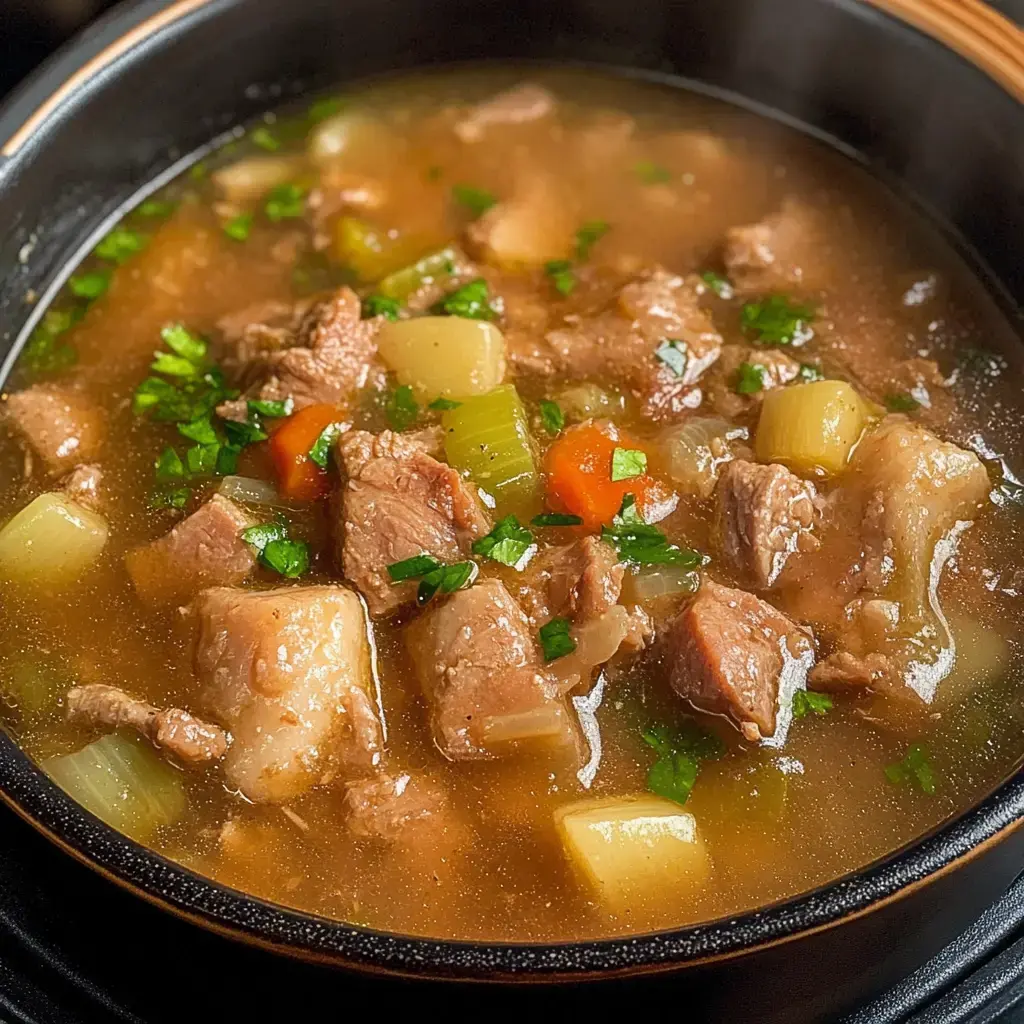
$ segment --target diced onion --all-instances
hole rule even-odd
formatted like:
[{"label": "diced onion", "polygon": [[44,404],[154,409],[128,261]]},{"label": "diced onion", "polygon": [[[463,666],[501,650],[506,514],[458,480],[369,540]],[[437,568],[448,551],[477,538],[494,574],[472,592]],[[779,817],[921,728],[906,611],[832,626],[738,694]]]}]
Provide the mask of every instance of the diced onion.
[{"label": "diced onion", "polygon": [[232,203],[245,204],[256,202],[276,187],[289,183],[302,176],[306,165],[302,156],[259,156],[244,159],[217,170],[210,176],[224,199]]},{"label": "diced onion", "polygon": [[565,707],[557,701],[550,701],[530,710],[510,714],[489,716],[483,720],[482,727],[483,743],[488,744],[554,738],[564,735],[567,729],[567,713]]},{"label": "diced onion", "polygon": [[630,578],[629,585],[631,595],[638,603],[647,603],[661,598],[691,594],[697,590],[700,581],[698,573],[691,569],[683,569],[677,566],[655,566],[644,569]]},{"label": "diced onion", "polygon": [[556,400],[569,420],[578,422],[593,418],[609,418],[622,411],[622,399],[618,396],[614,396],[596,384],[588,381],[565,388],[556,396]]},{"label": "diced onion", "polygon": [[670,476],[685,492],[694,497],[707,498],[714,489],[721,466],[734,457],[734,448],[749,437],[747,430],[719,418],[693,417],[661,436],[660,443]]},{"label": "diced onion", "polygon": [[280,496],[272,483],[263,479],[232,475],[224,478],[220,485],[219,490],[222,495],[238,503],[249,505],[286,508],[290,506],[288,501]]}]

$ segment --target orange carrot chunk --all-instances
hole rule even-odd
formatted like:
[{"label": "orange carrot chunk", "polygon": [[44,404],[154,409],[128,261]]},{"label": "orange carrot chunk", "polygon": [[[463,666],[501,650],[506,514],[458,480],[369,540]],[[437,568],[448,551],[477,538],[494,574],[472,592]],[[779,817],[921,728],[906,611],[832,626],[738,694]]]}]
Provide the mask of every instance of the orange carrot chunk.
[{"label": "orange carrot chunk", "polygon": [[343,415],[336,406],[317,404],[305,408],[287,418],[274,433],[270,441],[270,453],[278,479],[278,491],[284,497],[301,501],[315,501],[329,491],[329,474],[309,458],[309,452],[326,427],[341,420]]}]

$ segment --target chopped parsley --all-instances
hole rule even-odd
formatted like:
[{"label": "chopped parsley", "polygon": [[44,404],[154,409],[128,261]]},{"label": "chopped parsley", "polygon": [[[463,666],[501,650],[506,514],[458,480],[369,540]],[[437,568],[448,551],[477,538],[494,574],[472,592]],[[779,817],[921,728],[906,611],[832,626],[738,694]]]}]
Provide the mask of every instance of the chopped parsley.
[{"label": "chopped parsley", "polygon": [[636,506],[635,496],[627,494],[618,513],[611,524],[602,527],[601,537],[615,548],[622,560],[635,565],[673,564],[688,568],[696,568],[703,564],[703,558],[698,552],[688,549],[682,549],[670,543],[659,528],[644,522]]},{"label": "chopped parsley", "polygon": [[22,362],[32,374],[40,374],[57,373],[70,367],[77,361],[77,350],[62,336],[75,324],[82,314],[80,309],[74,310],[51,310],[47,311],[27,342],[22,354]]},{"label": "chopped parsley", "polygon": [[250,417],[263,416],[269,418],[280,418],[290,416],[294,408],[294,402],[290,397],[283,400],[271,400],[251,399],[247,401],[247,410]]},{"label": "chopped parsley", "polygon": [[201,181],[207,176],[208,168],[206,161],[199,161],[192,166],[189,170],[189,178],[194,181]]},{"label": "chopped parsley", "polygon": [[96,300],[108,290],[112,277],[112,270],[106,269],[91,272],[81,275],[72,277],[69,282],[69,290],[77,297],[92,301]]},{"label": "chopped parsley", "polygon": [[581,263],[588,259],[592,248],[610,229],[610,225],[604,220],[593,220],[583,224],[576,232],[575,257]]},{"label": "chopped parsley", "polygon": [[824,380],[824,375],[819,366],[809,363],[801,363],[798,372],[798,379],[805,382],[810,382]]},{"label": "chopped parsley", "polygon": [[911,395],[907,393],[892,393],[885,396],[883,400],[886,407],[890,412],[899,413],[908,413],[916,411],[920,407],[920,403]]},{"label": "chopped parsley", "polygon": [[478,278],[462,286],[449,294],[434,306],[434,312],[470,319],[490,321],[497,318],[499,312],[491,304],[487,282],[482,278]]},{"label": "chopped parsley", "polygon": [[339,423],[331,423],[323,429],[308,453],[309,459],[322,469],[326,469],[329,461],[331,448],[342,432],[343,424]]},{"label": "chopped parsley", "polygon": [[268,126],[262,125],[253,130],[250,135],[250,139],[256,146],[269,152],[277,152],[281,147],[281,142]]},{"label": "chopped parsley", "polygon": [[417,420],[419,413],[419,408],[414,396],[412,388],[408,385],[399,385],[387,397],[385,405],[385,415],[392,430],[399,432],[409,429]]},{"label": "chopped parsley", "polygon": [[184,510],[192,494],[191,488],[183,486],[175,488],[160,488],[149,497],[149,507],[158,510],[163,509]]},{"label": "chopped parsley", "polygon": [[764,300],[744,304],[741,311],[741,325],[747,333],[753,335],[758,343],[766,345],[802,345],[814,335],[809,325],[815,316],[814,309],[792,302],[784,295],[774,295]]},{"label": "chopped parsley", "polygon": [[718,737],[702,729],[693,722],[688,722],[676,730],[664,725],[653,726],[643,732],[642,739],[657,753],[658,758],[648,771],[647,786],[649,791],[684,806],[699,775],[701,761],[719,758],[724,752],[724,745]]},{"label": "chopped parsley", "polygon": [[533,534],[523,526],[515,515],[508,515],[497,523],[490,533],[474,542],[471,549],[474,553],[511,567],[517,567],[533,546]]},{"label": "chopped parsley", "polygon": [[611,481],[617,482],[645,475],[647,470],[647,454],[641,450],[635,450],[616,447],[613,451],[611,465]]},{"label": "chopped parsley", "polygon": [[150,218],[163,218],[169,216],[176,208],[175,202],[152,199],[148,199],[139,205],[136,211],[139,216]]},{"label": "chopped parsley", "polygon": [[425,554],[421,554],[386,566],[391,582],[402,582],[419,578],[441,567],[441,563],[431,556]]},{"label": "chopped parsley", "polygon": [[734,294],[734,289],[730,281],[725,277],[713,271],[706,271],[700,275],[704,283],[719,297],[726,300],[731,299]]},{"label": "chopped parsley", "polygon": [[496,196],[487,190],[464,184],[455,184],[452,189],[452,195],[455,201],[464,207],[475,217],[479,217],[498,203]]},{"label": "chopped parsley", "polygon": [[577,647],[576,641],[571,637],[569,630],[570,624],[568,618],[558,617],[551,620],[539,629],[539,635],[545,662],[549,662],[572,653]]},{"label": "chopped parsley", "polygon": [[556,290],[563,296],[568,296],[575,289],[577,282],[572,263],[568,260],[553,260],[547,262],[544,267],[544,272],[550,279]]},{"label": "chopped parsley", "polygon": [[326,97],[315,101],[311,104],[307,112],[307,120],[314,124],[324,121],[338,113],[343,109],[344,101],[337,97]]},{"label": "chopped parsley", "polygon": [[564,414],[557,402],[543,398],[539,403],[539,409],[542,426],[549,435],[556,436],[561,432],[565,424]]},{"label": "chopped parsley", "polygon": [[766,372],[765,367],[759,364],[744,362],[737,369],[733,384],[733,389],[737,394],[748,395],[758,393],[764,389]]},{"label": "chopped parsley", "polygon": [[243,422],[230,419],[223,420],[223,429],[231,444],[240,449],[252,444],[267,440],[269,436],[260,423],[258,417]]},{"label": "chopped parsley", "polygon": [[136,231],[123,227],[116,227],[98,243],[94,253],[97,257],[120,265],[144,249],[147,241],[145,237]]},{"label": "chopped parsley", "polygon": [[291,539],[288,535],[288,528],[280,522],[270,522],[251,527],[243,531],[241,535],[242,539],[256,550],[260,564],[286,578],[296,578],[302,575],[310,568],[310,550],[308,544],[302,541]]},{"label": "chopped parsley", "polygon": [[902,761],[890,765],[885,768],[886,778],[892,783],[898,785],[909,783],[928,795],[935,795],[937,788],[936,776],[929,760],[926,748],[920,744],[912,744]]},{"label": "chopped parsley", "polygon": [[185,471],[183,462],[177,452],[169,446],[161,454],[154,463],[155,476],[158,482],[163,483],[172,480],[183,478]]},{"label": "chopped parsley", "polygon": [[392,581],[396,583],[419,579],[420,583],[417,593],[417,604],[423,605],[429,602],[437,592],[452,593],[471,584],[478,574],[478,568],[475,562],[469,561],[447,565],[443,565],[430,555],[421,554],[390,565],[386,568]]},{"label": "chopped parsley", "polygon": [[382,316],[391,321],[398,321],[400,316],[401,304],[398,300],[379,294],[371,294],[364,299],[362,304],[363,316],[367,318]]},{"label": "chopped parsley", "polygon": [[833,702],[829,694],[802,689],[797,691],[793,694],[792,705],[793,718],[798,719],[810,714],[823,715],[833,708]]},{"label": "chopped parsley", "polygon": [[644,160],[635,164],[633,170],[637,177],[645,184],[656,184],[669,182],[672,177],[671,172],[664,166],[649,160]]},{"label": "chopped parsley", "polygon": [[428,408],[435,411],[449,411],[460,407],[462,403],[442,396],[435,399],[429,403]]},{"label": "chopped parsley", "polygon": [[267,218],[276,223],[283,220],[299,218],[303,216],[305,209],[305,199],[307,191],[304,186],[294,183],[286,183],[278,186],[271,190],[266,199],[264,207]]},{"label": "chopped parsley", "polygon": [[543,513],[535,516],[531,521],[531,525],[538,527],[564,527],[582,525],[583,519],[578,515],[562,513]]},{"label": "chopped parsley", "polygon": [[247,241],[250,235],[254,219],[252,213],[241,213],[224,223],[223,228],[225,235],[235,241],[242,242]]},{"label": "chopped parsley", "polygon": [[655,352],[655,356],[678,377],[683,377],[685,373],[688,359],[688,352],[686,344],[682,340],[666,338]]}]

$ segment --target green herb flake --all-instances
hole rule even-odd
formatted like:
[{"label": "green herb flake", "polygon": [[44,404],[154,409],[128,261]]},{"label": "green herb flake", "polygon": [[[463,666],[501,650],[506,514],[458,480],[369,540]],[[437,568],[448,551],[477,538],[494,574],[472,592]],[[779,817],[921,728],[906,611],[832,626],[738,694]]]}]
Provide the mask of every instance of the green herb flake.
[{"label": "green herb flake", "polygon": [[184,466],[178,453],[172,448],[168,446],[155,461],[154,468],[156,479],[160,482],[183,478],[184,474]]},{"label": "green herb flake", "polygon": [[77,360],[77,351],[63,336],[77,321],[81,311],[49,310],[34,330],[23,350],[22,361],[31,374],[43,374],[58,373],[71,367]]},{"label": "green herb flake", "polygon": [[733,389],[737,394],[746,395],[756,394],[764,389],[766,371],[763,365],[744,362],[737,369],[733,382]]},{"label": "green herb flake", "polygon": [[423,575],[417,593],[417,603],[422,606],[430,601],[438,592],[448,594],[467,587],[475,580],[478,570],[476,562],[467,561],[450,565],[442,566]]},{"label": "green herb flake", "polygon": [[728,300],[734,297],[734,289],[730,281],[725,277],[713,271],[706,271],[700,275],[703,282],[720,298]]},{"label": "green herb flake", "polygon": [[204,364],[207,352],[207,345],[205,341],[193,335],[182,324],[172,324],[163,328],[161,332],[161,339],[173,353],[185,359],[195,367],[199,368]]},{"label": "green herb flake", "polygon": [[442,567],[441,563],[431,556],[425,554],[421,554],[386,566],[391,582],[402,582],[419,578]]},{"label": "green herb flake", "polygon": [[688,359],[688,350],[685,342],[678,339],[665,339],[655,352],[655,356],[666,366],[671,370],[676,377],[683,377],[685,373]]},{"label": "green herb flake", "polygon": [[802,718],[809,714],[823,715],[833,708],[833,702],[829,694],[806,690],[798,690],[793,694],[792,705],[793,718],[797,719]]},{"label": "green herb flake", "polygon": [[551,281],[557,292],[564,296],[568,296],[575,289],[577,282],[572,263],[567,260],[554,260],[546,263],[544,267],[544,271]]},{"label": "green herb flake", "polygon": [[549,662],[572,653],[576,649],[577,643],[571,636],[569,630],[570,624],[568,619],[560,617],[551,620],[539,629],[539,635],[545,662]]},{"label": "green herb flake", "polygon": [[72,277],[69,282],[69,289],[77,297],[92,301],[96,300],[108,290],[112,277],[112,272],[108,269],[90,272],[82,275]]},{"label": "green herb flake", "polygon": [[611,481],[618,482],[645,475],[647,470],[647,458],[646,453],[640,450],[625,449],[616,447],[613,451],[611,465]]},{"label": "green herb flake", "polygon": [[159,489],[150,496],[148,504],[150,508],[158,510],[172,509],[177,510],[184,510],[192,494],[190,487],[185,486],[177,488]]},{"label": "green herb flake", "polygon": [[344,107],[344,101],[337,97],[326,97],[314,101],[307,110],[307,120],[313,124],[317,124],[328,119],[341,112]]},{"label": "green herb flake", "polygon": [[255,525],[244,530],[241,534],[241,539],[255,548],[258,552],[262,552],[268,544],[275,540],[287,538],[287,527],[279,522],[269,522],[261,524]]},{"label": "green herb flake", "polygon": [[911,784],[927,795],[935,795],[937,788],[936,776],[930,762],[926,748],[920,744],[912,744],[902,761],[890,765],[885,768],[886,778],[894,785]]},{"label": "green herb flake", "polygon": [[232,445],[239,449],[267,440],[269,436],[258,421],[259,420],[244,422],[228,419],[223,421],[224,432]]},{"label": "green herb flake", "polygon": [[308,571],[311,559],[309,545],[302,541],[285,538],[272,540],[263,550],[260,555],[260,560],[263,565],[285,578],[292,579],[299,577]]},{"label": "green herb flake", "polygon": [[323,429],[308,453],[309,459],[322,469],[326,469],[329,461],[331,449],[343,429],[343,423],[331,423]]},{"label": "green herb flake", "polygon": [[658,758],[648,772],[647,781],[648,791],[684,806],[699,775],[701,762],[721,757],[724,752],[724,745],[718,737],[701,729],[694,722],[688,722],[678,729],[672,729],[663,725],[654,726],[644,731],[641,738],[657,753]]},{"label": "green herb flake", "polygon": [[190,168],[188,174],[189,178],[194,181],[203,181],[207,176],[209,169],[208,165],[206,161],[199,161]]},{"label": "green herb flake", "polygon": [[659,528],[644,522],[636,506],[635,496],[627,494],[611,525],[602,526],[601,539],[613,545],[622,560],[635,565],[678,565],[684,568],[695,569],[703,564],[704,558],[697,552],[690,549],[682,549],[670,543]]},{"label": "green herb flake", "polygon": [[216,445],[221,442],[208,418],[188,423],[177,424],[179,433],[186,438],[202,445]]},{"label": "green herb flake", "polygon": [[559,513],[542,513],[533,517],[530,524],[536,527],[566,527],[582,525],[583,519],[579,516],[571,514]]},{"label": "green herb flake", "polygon": [[885,406],[890,412],[899,413],[910,413],[915,411],[920,408],[920,403],[911,395],[907,393],[892,393],[886,395],[883,400]]},{"label": "green herb flake", "polygon": [[798,379],[805,382],[811,382],[823,380],[825,379],[824,375],[819,366],[809,363],[801,363],[798,372]]},{"label": "green herb flake", "polygon": [[748,334],[753,335],[757,342],[764,345],[803,345],[814,335],[809,325],[815,317],[814,309],[792,302],[785,295],[774,295],[764,300],[744,304],[741,311],[741,325]]},{"label": "green herb flake", "polygon": [[140,204],[136,211],[138,215],[146,218],[159,219],[165,218],[171,215],[176,208],[175,202],[152,199],[149,199]]},{"label": "green herb flake", "polygon": [[593,220],[585,223],[576,232],[575,256],[580,263],[587,260],[594,245],[610,230],[610,225],[604,220]]},{"label": "green herb flake", "polygon": [[484,189],[464,184],[455,184],[452,189],[453,199],[462,206],[474,217],[479,217],[497,203],[497,199],[494,194]]},{"label": "green herb flake", "polygon": [[373,317],[382,316],[393,322],[399,320],[402,306],[398,300],[380,294],[373,294],[366,297],[363,301],[362,307],[363,317],[368,319]]},{"label": "green herb flake", "polygon": [[265,201],[264,210],[269,220],[275,223],[288,219],[300,218],[304,215],[307,190],[304,186],[294,183],[286,183],[278,186],[271,190]]},{"label": "green herb flake", "polygon": [[385,403],[385,414],[390,427],[398,433],[408,429],[415,424],[419,414],[419,407],[415,400],[412,388],[408,385],[402,385],[397,387],[389,394]]},{"label": "green herb flake", "polygon": [[165,352],[157,352],[150,368],[154,372],[176,377],[185,378],[194,377],[198,375],[200,371],[192,361],[186,358]]},{"label": "green herb flake", "polygon": [[222,445],[217,444],[197,444],[187,449],[185,462],[190,476],[207,476],[215,474]]},{"label": "green herb flake", "polygon": [[543,398],[539,403],[539,409],[542,426],[550,436],[557,436],[563,429],[565,425],[565,415],[557,402]]},{"label": "green herb flake", "polygon": [[438,397],[429,403],[428,408],[435,411],[448,411],[456,409],[460,407],[463,403],[444,397]]},{"label": "green herb flake", "polygon": [[522,525],[515,515],[508,515],[497,523],[490,533],[474,542],[472,546],[473,553],[511,567],[517,567],[533,546],[534,539],[532,533]]},{"label": "green herb flake", "polygon": [[672,175],[668,168],[649,160],[644,160],[635,164],[633,170],[636,176],[645,184],[658,184],[670,182]]},{"label": "green herb flake", "polygon": [[116,227],[98,244],[94,252],[97,257],[120,265],[144,249],[146,242],[146,237],[135,231],[124,227]]},{"label": "green herb flake", "polygon": [[249,213],[241,213],[224,223],[223,228],[224,234],[229,238],[238,242],[244,242],[249,239],[254,219],[253,214]]},{"label": "green herb flake", "polygon": [[268,400],[252,399],[247,401],[247,410],[250,417],[259,416],[270,418],[283,418],[291,415],[294,409],[294,402],[290,397],[283,400]]},{"label": "green herb flake", "polygon": [[281,147],[281,142],[268,126],[262,125],[251,131],[250,138],[253,143],[260,148],[268,152],[277,152]]},{"label": "green herb flake", "polygon": [[491,305],[488,286],[484,278],[477,278],[452,292],[434,306],[434,312],[470,319],[487,321],[496,320],[498,311]]}]

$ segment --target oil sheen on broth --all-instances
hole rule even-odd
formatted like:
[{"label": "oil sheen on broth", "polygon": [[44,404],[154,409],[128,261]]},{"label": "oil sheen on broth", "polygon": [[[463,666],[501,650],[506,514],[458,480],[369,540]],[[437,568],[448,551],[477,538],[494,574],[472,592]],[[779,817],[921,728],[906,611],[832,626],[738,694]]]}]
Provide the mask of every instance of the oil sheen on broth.
[{"label": "oil sheen on broth", "polygon": [[60,784],[113,824],[180,863],[264,899],[377,928],[443,938],[589,939],[729,916],[810,889],[892,852],[981,798],[1021,757],[1019,487],[1001,454],[1019,451],[1020,379],[1010,328],[949,248],[865,172],[821,145],[712,100],[614,78],[505,71],[389,80],[266,118],[129,213],[73,276],[30,340],[5,396],[2,478],[0,674],[6,727]]}]

